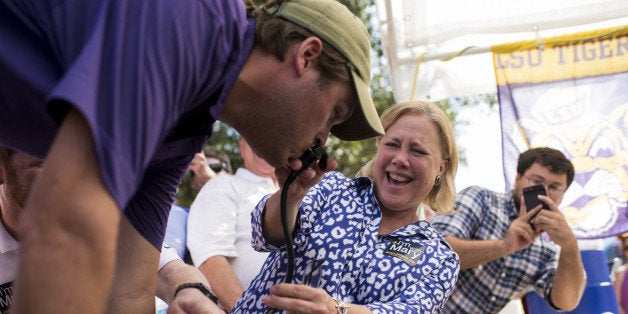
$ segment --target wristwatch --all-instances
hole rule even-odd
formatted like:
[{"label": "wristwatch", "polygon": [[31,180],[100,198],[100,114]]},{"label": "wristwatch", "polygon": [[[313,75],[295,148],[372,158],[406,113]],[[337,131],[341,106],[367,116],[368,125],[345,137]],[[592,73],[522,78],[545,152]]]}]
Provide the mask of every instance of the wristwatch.
[{"label": "wristwatch", "polygon": [[335,308],[336,306],[337,312],[339,314],[346,314],[348,313],[348,309],[351,308],[350,304],[346,302],[332,297],[332,298],[336,303]]}]

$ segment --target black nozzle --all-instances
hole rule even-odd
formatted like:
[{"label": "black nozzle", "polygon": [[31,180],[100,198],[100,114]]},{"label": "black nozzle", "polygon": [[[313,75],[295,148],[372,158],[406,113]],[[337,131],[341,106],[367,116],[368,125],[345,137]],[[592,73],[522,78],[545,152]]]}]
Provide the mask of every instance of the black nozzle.
[{"label": "black nozzle", "polygon": [[319,165],[322,169],[326,168],[327,156],[323,146],[320,146],[315,144],[306,150],[300,158],[301,162],[302,162],[302,166],[300,170],[301,171],[311,166],[314,162],[319,161]]}]

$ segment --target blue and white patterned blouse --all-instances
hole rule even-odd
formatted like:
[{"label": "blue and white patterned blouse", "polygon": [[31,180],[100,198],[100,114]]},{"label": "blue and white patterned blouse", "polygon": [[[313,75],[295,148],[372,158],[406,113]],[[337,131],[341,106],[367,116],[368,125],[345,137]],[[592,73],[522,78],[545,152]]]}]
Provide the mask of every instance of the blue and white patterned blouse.
[{"label": "blue and white patterned blouse", "polygon": [[[497,313],[513,298],[525,291],[533,289],[548,299],[558,261],[560,247],[540,235],[530,247],[471,269],[461,270],[455,290],[443,309],[442,313]],[[467,188],[459,192],[455,205],[456,213],[451,215],[436,215],[432,221],[433,226],[445,236],[454,236],[461,239],[484,240],[496,240],[504,237],[510,225],[518,216],[513,199],[512,193],[498,193],[476,186]]]},{"label": "blue and white patterned blouse", "polygon": [[[355,304],[365,305],[375,313],[433,313],[438,312],[453,290],[459,268],[459,259],[444,240],[427,221],[417,221],[388,234],[378,235],[381,213],[373,191],[371,180],[367,178],[350,179],[337,172],[326,173],[321,182],[309,190],[299,209],[300,225],[294,238],[295,256],[295,273],[293,282],[324,289],[333,297]],[[261,300],[268,295],[271,286],[284,282],[287,268],[287,255],[284,247],[274,247],[265,242],[262,232],[261,221],[263,211],[268,195],[258,205],[252,214],[253,236],[252,245],[259,250],[272,251],[262,269],[238,301],[232,313],[263,313],[268,309]]]}]

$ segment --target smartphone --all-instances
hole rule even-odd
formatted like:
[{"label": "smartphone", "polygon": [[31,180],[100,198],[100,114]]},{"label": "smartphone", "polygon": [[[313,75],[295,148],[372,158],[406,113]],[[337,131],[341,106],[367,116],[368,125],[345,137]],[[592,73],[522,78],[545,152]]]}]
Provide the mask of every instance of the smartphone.
[{"label": "smartphone", "polygon": [[546,195],[545,187],[542,184],[536,185],[523,188],[523,194],[526,207],[529,212],[540,204],[542,204],[544,209],[549,209],[549,206],[538,198],[538,195]]}]

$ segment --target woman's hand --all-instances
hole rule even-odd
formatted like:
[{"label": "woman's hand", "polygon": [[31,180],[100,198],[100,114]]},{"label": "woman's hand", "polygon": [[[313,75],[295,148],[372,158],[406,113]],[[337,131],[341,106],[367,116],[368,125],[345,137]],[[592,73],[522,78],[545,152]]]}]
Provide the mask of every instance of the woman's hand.
[{"label": "woman's hand", "polygon": [[281,220],[281,197],[283,190],[283,186],[288,178],[294,179],[287,190],[286,199],[286,217],[288,224],[288,233],[293,234],[298,213],[299,206],[303,198],[309,189],[321,180],[324,173],[335,169],[338,165],[335,160],[328,160],[325,166],[325,169],[321,169],[317,162],[310,167],[303,170],[294,178],[289,178],[293,173],[293,169],[279,168],[275,169],[275,174],[279,182],[282,182],[282,188],[269,197],[265,206],[263,224],[264,236],[268,242],[274,245],[281,245],[285,242]]},{"label": "woman's hand", "polygon": [[[318,163],[314,163],[309,167],[301,171],[301,172],[294,180],[291,184],[288,196],[289,199],[298,204],[310,188],[320,181],[324,173],[335,170],[338,165],[337,161],[328,158],[324,169],[321,169]],[[283,168],[276,168],[275,174],[282,187],[288,178],[295,170]]]},{"label": "woman's hand", "polygon": [[283,283],[270,287],[270,296],[264,297],[263,303],[269,307],[275,309],[284,310],[288,313],[315,313],[322,314],[337,313],[336,303],[328,293],[322,289],[299,284],[289,284]]}]

